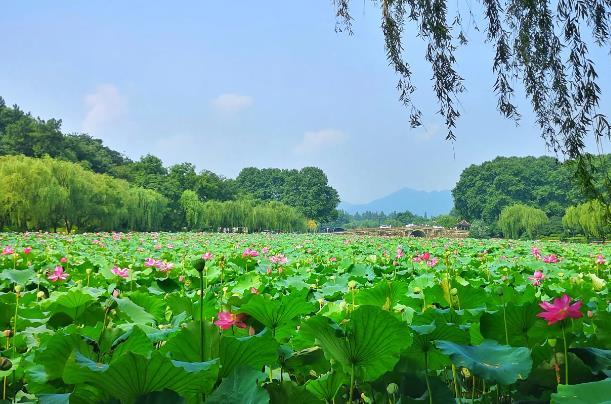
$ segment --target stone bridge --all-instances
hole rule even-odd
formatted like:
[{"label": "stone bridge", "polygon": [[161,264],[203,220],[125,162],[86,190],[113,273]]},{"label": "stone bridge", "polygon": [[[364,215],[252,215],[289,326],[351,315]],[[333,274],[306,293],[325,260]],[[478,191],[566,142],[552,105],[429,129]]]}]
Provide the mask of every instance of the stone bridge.
[{"label": "stone bridge", "polygon": [[450,238],[466,238],[470,235],[468,231],[455,229],[449,229],[437,226],[411,226],[409,227],[377,228],[365,228],[348,230],[342,234],[363,235],[397,237],[416,237],[433,238],[437,237]]}]

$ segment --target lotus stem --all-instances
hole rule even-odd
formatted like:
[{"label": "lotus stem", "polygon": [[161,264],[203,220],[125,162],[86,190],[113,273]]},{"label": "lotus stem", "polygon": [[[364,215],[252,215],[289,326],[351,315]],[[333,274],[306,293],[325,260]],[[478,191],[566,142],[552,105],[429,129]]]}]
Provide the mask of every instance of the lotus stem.
[{"label": "lotus stem", "polygon": [[204,283],[203,274],[200,270],[199,274],[200,280],[200,292],[199,296],[200,310],[200,314],[199,318],[200,322],[200,361],[204,363],[204,330],[203,307],[203,297]]},{"label": "lotus stem", "polygon": [[355,380],[354,379],[354,364],[352,364],[351,369],[350,392],[349,390],[349,403],[352,404],[353,400],[354,384]]},{"label": "lotus stem", "polygon": [[429,399],[429,404],[433,404],[432,390],[431,389],[429,378],[429,374],[428,355],[428,350],[424,352],[425,370],[425,380],[426,382]]},{"label": "lotus stem", "polygon": [[569,386],[569,374],[568,353],[567,344],[565,332],[564,322],[562,322],[561,325],[563,339],[564,347],[564,351],[565,371],[565,384]]},{"label": "lotus stem", "polygon": [[471,399],[472,403],[474,403],[475,391],[476,383],[476,379],[474,375],[472,373],[472,390]]},{"label": "lotus stem", "polygon": [[459,403],[463,402],[461,400],[460,391],[459,393],[458,379],[455,365],[453,363],[452,365],[452,372],[454,387],[455,391],[455,395],[459,402]]},{"label": "lotus stem", "polygon": [[504,330],[505,332],[506,341],[506,345],[509,345],[508,338],[508,333],[506,317],[506,304],[505,304],[503,296],[501,294],[501,299],[503,311]]}]

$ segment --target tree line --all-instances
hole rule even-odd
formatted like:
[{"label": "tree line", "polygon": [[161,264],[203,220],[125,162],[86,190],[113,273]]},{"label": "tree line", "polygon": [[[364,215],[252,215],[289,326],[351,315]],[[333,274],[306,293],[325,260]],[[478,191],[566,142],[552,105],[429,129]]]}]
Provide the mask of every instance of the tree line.
[{"label": "tree line", "polygon": [[[200,202],[232,202],[257,205],[259,210],[264,206],[274,206],[283,215],[286,207],[292,207],[300,217],[320,222],[335,217],[339,198],[336,190],[329,186],[325,172],[315,167],[306,167],[300,170],[260,169],[250,167],[242,170],[236,179],[229,179],[208,170],[197,171],[194,165],[187,162],[165,167],[161,159],[153,155],[148,154],[135,161],[105,146],[102,141],[83,134],[65,134],[61,132],[61,120],[36,118],[15,106],[9,107],[0,96],[0,156],[19,155],[38,158],[50,157],[62,162],[70,162],[83,169],[128,183],[132,188],[152,191],[166,202],[159,223],[155,224],[154,229],[177,230],[190,227],[181,199],[186,190],[193,192]],[[88,224],[82,219],[79,228],[98,227],[109,223],[98,223],[97,219]],[[278,202],[273,204],[263,204],[259,202]],[[273,228],[271,221],[265,228]],[[5,221],[5,226],[13,221]]]},{"label": "tree line", "polygon": [[[478,237],[501,236],[513,238],[527,237],[534,238],[542,236],[563,237],[581,235],[587,238],[606,239],[611,232],[611,223],[609,219],[609,207],[604,205],[598,200],[588,200],[586,193],[576,178],[576,167],[574,161],[561,162],[551,157],[499,157],[493,160],[465,168],[452,192],[455,203],[455,214],[472,222],[471,234]],[[592,186],[603,192],[611,172],[611,154],[591,158],[592,172],[596,174]]]},{"label": "tree line", "polygon": [[163,220],[167,203],[166,198],[154,191],[132,186],[126,181],[90,171],[77,164],[45,157],[39,159],[22,156],[0,156],[0,228],[8,228],[17,230],[46,229],[57,231],[60,226],[70,232],[76,228],[83,231],[108,230],[138,230],[143,231],[159,229]]}]

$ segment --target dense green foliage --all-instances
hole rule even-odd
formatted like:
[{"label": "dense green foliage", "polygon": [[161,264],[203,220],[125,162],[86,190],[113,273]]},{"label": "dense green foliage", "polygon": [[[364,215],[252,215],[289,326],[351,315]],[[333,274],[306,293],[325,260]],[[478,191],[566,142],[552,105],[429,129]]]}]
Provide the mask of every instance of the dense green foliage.
[{"label": "dense green foliage", "polygon": [[[103,145],[101,140],[82,134],[74,135],[61,133],[61,121],[52,119],[47,121],[35,118],[16,107],[8,107],[0,97],[0,155],[20,155],[38,158],[48,156],[64,161],[73,162],[98,173],[103,173],[127,181],[134,186],[157,192],[168,201],[161,222],[156,224],[156,229],[182,229],[188,225],[186,216],[181,204],[181,197],[185,191],[193,191],[201,201],[228,201],[253,198],[265,202],[275,201],[284,204],[266,204],[284,211],[279,216],[285,216],[286,205],[294,208],[306,218],[321,221],[334,217],[339,198],[336,190],[329,186],[326,175],[319,168],[309,167],[297,170],[264,169],[248,168],[243,170],[237,180],[227,179],[208,170],[198,172],[192,163],[183,163],[165,167],[158,157],[151,155],[142,156],[139,161],[134,161]],[[100,223],[83,223],[85,228],[97,228]],[[265,223],[264,228],[273,228],[275,222]],[[285,221],[274,216],[273,221]],[[240,226],[252,227],[241,222]],[[107,231],[116,228],[104,227]],[[82,213],[83,219],[89,215]],[[138,227],[133,229],[151,229]]]},{"label": "dense green foliage", "polygon": [[543,210],[520,204],[515,204],[507,207],[502,210],[498,221],[498,225],[505,237],[517,239],[526,234],[531,239],[536,238],[540,233],[541,228],[548,222],[548,218]]},{"label": "dense green foliage", "polygon": [[454,197],[455,209],[468,220],[480,219],[492,224],[497,220],[504,207],[519,203],[540,208],[549,216],[563,216],[565,209],[569,206],[583,201],[583,197],[577,185],[573,180],[573,173],[569,166],[560,164],[555,158],[545,157],[498,157],[491,161],[485,162],[480,165],[471,165],[462,172],[460,178],[452,192]]},{"label": "dense green foliage", "polygon": [[571,231],[587,235],[589,237],[605,239],[611,232],[611,224],[606,215],[606,210],[598,200],[594,200],[575,206],[569,207],[562,221],[565,227]]},{"label": "dense green foliage", "polygon": [[[346,403],[569,402],[576,393],[583,402],[602,402],[609,397],[611,317],[608,286],[610,270],[608,246],[498,240],[341,237],[326,235],[237,235],[190,233],[105,233],[76,235],[0,233],[0,330],[5,330],[0,348],[0,388],[6,401],[53,403],[125,402],[192,403]],[[565,293],[573,302],[569,318],[559,305],[553,325],[540,317],[542,301],[549,305]],[[557,263],[542,258],[553,255]]]},{"label": "dense green foliage", "polygon": [[201,201],[194,191],[187,190],[183,194],[180,201],[182,209],[184,210],[187,223],[189,229],[215,231],[219,228],[246,227],[250,231],[261,231],[265,230],[289,232],[303,232],[307,229],[305,217],[294,208],[276,201],[264,202],[258,202],[248,199],[244,199],[233,201]]},{"label": "dense green foliage", "polygon": [[[516,232],[520,235],[549,235],[560,236],[566,233],[569,227],[563,225],[562,218],[570,207],[585,202],[588,196],[576,179],[576,164],[571,161],[562,164],[554,158],[545,157],[498,157],[494,160],[471,166],[465,169],[452,192],[454,196],[456,215],[477,224],[477,233],[482,236],[498,235],[502,233],[515,236],[515,232],[508,230],[508,221],[504,219],[504,230],[498,221],[504,209],[514,205],[525,205],[542,210],[550,220],[532,234],[523,226]],[[594,165],[592,169],[596,176],[593,186],[599,189],[604,188],[604,183],[611,174],[611,154],[592,159]],[[591,234],[582,227],[569,225],[571,233]],[[609,221],[607,213],[607,219],[600,217],[602,221]],[[599,232],[597,237],[605,236]]]},{"label": "dense green foliage", "polygon": [[56,229],[63,226],[70,232],[75,226],[80,230],[93,230],[108,229],[151,230],[160,228],[166,210],[167,200],[155,191],[131,186],[125,181],[89,171],[79,165],[46,157],[39,159],[21,156],[0,156],[0,228],[7,226],[20,230],[37,229]]},{"label": "dense green foliage", "polygon": [[336,208],[339,202],[339,197],[337,191],[328,185],[327,177],[323,171],[315,167],[306,167],[300,170],[272,169],[261,169],[251,167],[241,170],[236,180],[237,187],[243,192],[263,201],[277,201],[296,208],[302,214],[306,217],[320,222],[335,218]]},{"label": "dense green foliage", "polygon": [[30,157],[42,157],[46,155],[56,158],[77,163],[98,173],[110,173],[113,168],[129,162],[129,160],[119,153],[104,146],[101,140],[92,138],[86,134],[74,135],[70,134],[66,135],[61,132],[61,120],[51,119],[47,121],[32,117],[29,113],[25,113],[16,106],[12,107],[6,106],[5,102],[0,96],[0,155],[22,155]]}]

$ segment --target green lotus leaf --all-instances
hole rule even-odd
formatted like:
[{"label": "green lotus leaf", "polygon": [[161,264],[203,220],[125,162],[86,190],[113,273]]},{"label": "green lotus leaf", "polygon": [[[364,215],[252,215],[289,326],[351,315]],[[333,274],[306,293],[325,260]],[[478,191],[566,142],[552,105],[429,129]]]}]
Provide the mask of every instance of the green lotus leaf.
[{"label": "green lotus leaf", "polygon": [[496,341],[486,340],[481,344],[476,346],[461,345],[448,341],[439,340],[435,344],[440,351],[449,356],[453,363],[457,366],[467,368],[475,375],[491,382],[507,385],[511,384],[519,380],[523,380],[527,378],[532,368],[532,361],[530,350],[524,347],[516,348],[505,345],[499,345]]},{"label": "green lotus leaf", "polygon": [[551,404],[606,404],[611,403],[611,379],[607,379],[595,382],[594,382],[571,385],[558,385],[558,392],[551,395]]},{"label": "green lotus leaf", "polygon": [[352,313],[345,331],[325,317],[317,316],[313,317],[303,324],[302,329],[313,336],[329,358],[341,364],[345,373],[350,374],[353,368],[358,379],[364,381],[374,380],[386,372],[392,369],[399,359],[400,353],[408,347],[412,341],[411,334],[408,327],[388,312],[373,306],[361,306]]}]

